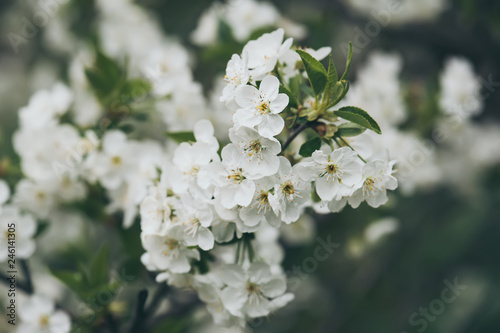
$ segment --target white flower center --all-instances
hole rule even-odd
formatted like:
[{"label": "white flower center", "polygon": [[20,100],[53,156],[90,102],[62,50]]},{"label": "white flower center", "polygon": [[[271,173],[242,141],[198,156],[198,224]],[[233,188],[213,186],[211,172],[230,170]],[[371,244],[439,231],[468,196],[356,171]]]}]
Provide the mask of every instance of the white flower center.
[{"label": "white flower center", "polygon": [[165,249],[162,253],[166,256],[170,254],[171,252],[173,257],[176,257],[178,253],[178,249],[180,245],[178,241],[175,239],[171,239],[169,238],[165,240],[164,245],[166,245],[166,251]]},{"label": "white flower center", "polygon": [[240,184],[245,178],[242,173],[242,169],[240,168],[239,168],[235,170],[234,169],[228,174],[227,179],[231,182],[235,184]]},{"label": "white flower center", "polygon": [[260,159],[262,159],[262,153],[264,149],[260,141],[258,140],[252,140],[254,141],[250,141],[248,145],[244,148],[244,150],[248,155],[250,157],[256,156]]},{"label": "white flower center", "polygon": [[261,190],[256,199],[256,200],[252,206],[253,207],[257,207],[259,213],[263,210],[264,210],[264,214],[268,212],[267,211],[271,210],[271,207],[269,201],[269,192],[267,191]]},{"label": "white flower center", "polygon": [[370,192],[374,192],[374,190],[379,189],[384,189],[384,187],[382,184],[381,186],[382,180],[380,177],[374,178],[376,177],[366,177],[368,178],[364,181],[363,188],[362,190],[364,195]]},{"label": "white flower center", "polygon": [[340,169],[338,165],[332,163],[327,165],[324,169],[319,175],[319,177],[326,177],[327,181],[332,181],[332,182],[336,179],[338,179],[339,183],[342,181],[340,175],[341,172],[338,170]]},{"label": "white flower center", "polygon": [[258,105],[256,107],[257,111],[262,115],[269,113],[270,113],[270,109],[269,102],[263,101]]},{"label": "white flower center", "polygon": [[48,315],[44,315],[39,318],[39,324],[41,328],[46,328],[48,326],[49,322],[49,317]]},{"label": "white flower center", "polygon": [[282,192],[289,202],[290,201],[294,201],[294,199],[298,197],[301,198],[300,194],[297,190],[296,188],[296,184],[290,180],[286,180],[281,186],[281,188]]}]

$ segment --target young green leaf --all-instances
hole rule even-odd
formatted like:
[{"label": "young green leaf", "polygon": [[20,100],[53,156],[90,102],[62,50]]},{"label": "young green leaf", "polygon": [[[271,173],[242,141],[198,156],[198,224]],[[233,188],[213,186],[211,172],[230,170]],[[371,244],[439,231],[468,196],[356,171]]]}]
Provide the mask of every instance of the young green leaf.
[{"label": "young green leaf", "polygon": [[339,126],[337,131],[334,135],[341,137],[351,137],[359,135],[363,133],[366,129],[366,127],[363,127],[358,125],[354,123],[346,123]]},{"label": "young green leaf", "polygon": [[169,138],[173,140],[178,143],[187,142],[191,141],[192,142],[196,141],[195,136],[194,138],[194,133],[190,131],[182,131],[178,132],[166,132],[165,135]]},{"label": "young green leaf", "polygon": [[288,89],[285,87],[281,85],[279,87],[279,92],[281,93],[285,93],[289,98],[289,102],[288,106],[291,107],[296,108],[298,107],[298,103],[297,99],[293,93]]},{"label": "young green leaf", "polygon": [[327,76],[328,83],[330,83],[332,84],[338,81],[338,76],[337,72],[333,59],[332,55],[330,53],[329,60],[329,64]]},{"label": "young green leaf", "polygon": [[333,85],[331,94],[331,99],[330,103],[328,107],[329,108],[335,105],[345,96],[344,92],[345,88],[342,82],[340,81],[338,81]]},{"label": "young green leaf", "polygon": [[85,69],[85,73],[86,77],[99,100],[104,104],[106,98],[110,96],[117,88],[121,83],[123,72],[117,63],[103,54],[99,52],[96,55],[94,67]]},{"label": "young green leaf", "polygon": [[143,79],[133,79],[124,83],[120,90],[120,95],[121,99],[128,103],[141,98],[150,92],[152,88],[151,83]]},{"label": "young green leaf", "polygon": [[56,271],[51,271],[52,275],[53,275],[62,282],[71,290],[77,293],[78,295],[85,287],[85,286],[82,275],[80,272],[75,272],[60,270]]},{"label": "young green leaf", "polygon": [[343,76],[342,74],[341,80],[346,80],[348,74],[350,69],[353,52],[352,48],[352,44],[353,43],[349,42],[349,46],[348,57],[345,70]]},{"label": "young green leaf", "polygon": [[319,137],[315,137],[303,143],[299,150],[299,154],[304,157],[310,157],[314,151],[315,151],[321,148],[321,138]]},{"label": "young green leaf", "polygon": [[109,249],[107,245],[103,245],[96,255],[92,260],[89,267],[88,273],[89,283],[93,286],[97,286],[102,285],[107,283],[109,279]]},{"label": "young green leaf", "polygon": [[98,70],[104,74],[111,82],[118,82],[121,78],[123,73],[119,65],[112,59],[100,52],[97,52],[95,65]]},{"label": "young green leaf", "polygon": [[306,52],[300,50],[296,50],[303,62],[312,88],[316,96],[318,96],[322,94],[325,88],[327,81],[327,74],[326,70],[322,64],[316,59]]},{"label": "young green leaf", "polygon": [[289,81],[289,85],[290,91],[295,95],[293,96],[297,96],[300,101],[300,93],[301,93],[300,89],[301,83],[302,83],[304,79],[302,75],[300,74],[295,75],[297,76],[292,77]]},{"label": "young green leaf", "polygon": [[379,126],[373,118],[365,111],[359,108],[351,106],[343,107],[333,113],[342,118],[350,121],[354,123],[367,128],[381,135],[381,131]]}]

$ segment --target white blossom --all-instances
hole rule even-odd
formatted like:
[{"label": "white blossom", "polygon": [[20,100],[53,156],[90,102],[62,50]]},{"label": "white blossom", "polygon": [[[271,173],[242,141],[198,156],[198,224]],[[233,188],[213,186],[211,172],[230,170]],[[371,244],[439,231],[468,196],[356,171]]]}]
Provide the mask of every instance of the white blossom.
[{"label": "white blossom", "polygon": [[279,169],[276,176],[277,182],[274,188],[274,193],[268,197],[271,206],[276,214],[279,213],[282,221],[288,224],[297,221],[305,204],[309,200],[311,188],[311,183],[303,180],[299,177],[297,166],[292,167],[289,161],[284,157],[279,157]]},{"label": "white blossom", "polygon": [[366,163],[363,167],[363,180],[362,187],[356,190],[348,199],[349,204],[354,208],[357,208],[361,202],[365,200],[371,206],[375,208],[386,203],[388,199],[387,196],[387,190],[394,190],[397,186],[397,182],[396,178],[392,176],[392,167],[394,163],[389,163],[378,160],[377,160]]},{"label": "white blossom", "polygon": [[249,80],[250,76],[248,68],[248,62],[247,58],[244,53],[242,57],[234,53],[227,65],[226,70],[226,74],[224,77],[224,81],[227,83],[222,92],[222,96],[220,97],[220,101],[232,101],[235,97],[236,89],[247,84]]},{"label": "white blossom", "polygon": [[267,316],[270,312],[274,310],[273,301],[281,297],[285,297],[286,285],[285,279],[281,277],[273,277],[270,270],[269,265],[263,262],[253,262],[247,270],[243,270],[240,266],[234,265],[227,265],[221,272],[220,278],[227,286],[222,290],[221,297],[223,303],[228,312],[236,316],[246,315],[251,318]]},{"label": "white blossom", "polygon": [[275,174],[279,167],[279,160],[277,155],[281,150],[281,145],[275,138],[267,138],[260,136],[256,130],[246,127],[241,127],[235,130],[233,129],[229,131],[229,136],[232,142],[229,146],[235,146],[240,156],[242,169],[249,173],[253,178],[258,178]]},{"label": "white blossom", "polygon": [[65,333],[70,332],[71,326],[71,321],[68,315],[64,312],[60,310],[56,310],[53,302],[45,297],[40,295],[34,295],[24,302],[24,303],[19,309],[19,317],[21,322],[17,330],[18,333],[30,333],[34,332],[45,333]]},{"label": "white blossom", "polygon": [[199,260],[200,258],[198,250],[189,248],[184,239],[185,237],[184,227],[180,225],[174,225],[161,234],[149,234],[149,233],[141,235],[142,244],[149,256],[149,264],[157,270],[168,270],[173,273],[187,273],[191,268],[190,263],[190,259],[194,259]]},{"label": "white blossom", "polygon": [[14,243],[15,253],[14,257],[21,259],[28,259],[34,252],[37,247],[33,238],[37,229],[37,225],[34,218],[30,215],[21,213],[17,206],[5,205],[0,210],[0,262],[4,262],[7,261],[8,255],[9,241]]},{"label": "white blossom", "polygon": [[328,155],[320,150],[316,150],[309,159],[303,161],[296,166],[298,172],[302,179],[309,181],[314,180],[316,187],[316,192],[322,200],[329,201],[333,199],[351,195],[362,178],[361,168],[361,164],[356,153],[351,148],[345,147],[336,149]]},{"label": "white blossom", "polygon": [[252,80],[257,81],[263,78],[273,70],[279,58],[283,56],[287,50],[289,50],[293,41],[291,37],[283,42],[284,36],[284,30],[280,28],[270,33],[267,33],[263,35],[256,40],[253,40],[247,43],[243,49],[243,54],[247,54],[248,58],[248,66]]},{"label": "white blossom", "polygon": [[287,95],[283,93],[279,93],[279,80],[273,76],[266,76],[261,83],[259,89],[249,85],[241,86],[236,92],[236,102],[240,107],[234,115],[233,120],[237,126],[244,126],[252,128],[256,126],[260,135],[270,138],[278,134],[283,130],[284,124],[283,118],[279,115],[285,108],[288,105],[289,99]]}]

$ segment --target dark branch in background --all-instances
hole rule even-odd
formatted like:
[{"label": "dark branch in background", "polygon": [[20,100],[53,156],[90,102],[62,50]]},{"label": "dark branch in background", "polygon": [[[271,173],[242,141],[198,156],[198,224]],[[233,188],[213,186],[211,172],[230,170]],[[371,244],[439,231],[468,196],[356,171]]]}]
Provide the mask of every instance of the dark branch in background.
[{"label": "dark branch in background", "polygon": [[200,304],[199,299],[193,294],[189,300],[181,302],[176,302],[173,300],[171,300],[172,304],[168,312],[161,315],[155,318],[151,322],[145,330],[145,332],[149,332],[160,324],[164,321],[170,318],[179,318],[183,316],[187,315],[192,311],[194,307]]},{"label": "dark branch in background", "polygon": [[293,140],[304,130],[311,125],[309,124],[311,123],[306,123],[302,124],[290,133],[290,135],[285,142],[282,147],[282,155],[284,152]]},{"label": "dark branch in background", "polygon": [[148,292],[145,288],[138,293],[135,311],[134,318],[129,330],[130,333],[137,332],[143,324],[145,317],[146,314],[145,309],[145,304],[148,296]]},{"label": "dark branch in background", "polygon": [[[32,294],[33,292],[32,287],[31,290],[27,283],[20,281],[19,281],[16,276],[16,288],[26,293],[27,294]],[[0,272],[0,278],[3,283],[7,286],[11,285],[10,284],[9,280],[9,276],[4,274],[3,272]]]},{"label": "dark branch in background", "polygon": [[164,300],[169,291],[169,287],[166,283],[162,283],[158,288],[152,298],[148,306],[146,307],[146,303],[148,296],[148,290],[141,290],[137,297],[137,301],[135,314],[129,330],[130,333],[140,332],[144,328],[144,324],[148,322],[148,319],[153,316],[162,300]]},{"label": "dark branch in background", "polygon": [[34,291],[30,270],[28,265],[27,261],[23,260],[20,260],[21,269],[25,278],[27,291],[26,292],[30,294],[32,294]]},{"label": "dark branch in background", "polygon": [[120,333],[119,328],[115,318],[114,317],[111,312],[108,311],[104,317],[106,325],[109,329],[111,333]]},{"label": "dark branch in background", "polygon": [[[32,295],[34,292],[30,270],[28,264],[26,260],[20,260],[21,269],[24,275],[26,282],[21,281],[16,277],[16,288],[29,295]],[[76,321],[76,317],[74,313],[68,309],[58,302],[55,302],[55,308],[62,310],[67,313],[70,317],[72,321]],[[6,286],[10,287],[9,276],[0,271],[0,279]]]}]

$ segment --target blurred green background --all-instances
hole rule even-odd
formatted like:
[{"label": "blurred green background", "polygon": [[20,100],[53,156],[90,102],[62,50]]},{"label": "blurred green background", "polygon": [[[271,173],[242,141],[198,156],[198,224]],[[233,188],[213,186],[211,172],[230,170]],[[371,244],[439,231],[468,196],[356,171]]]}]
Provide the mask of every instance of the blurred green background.
[{"label": "blurred green background", "polygon": [[[340,214],[317,216],[316,233],[325,239],[329,234],[332,240],[340,245],[328,259],[319,263],[317,270],[308,274],[300,286],[301,296],[287,308],[261,322],[251,323],[256,332],[297,332],[386,333],[393,332],[500,333],[500,170],[498,166],[482,172],[478,190],[471,194],[463,194],[450,186],[442,185],[407,196],[397,193],[392,198],[391,205],[376,210],[364,205],[355,210],[348,207]],[[357,70],[373,49],[400,53],[404,59],[403,78],[406,82],[424,82],[432,91],[445,58],[459,54],[471,61],[477,74],[485,78],[491,75],[494,81],[500,80],[500,2],[492,0],[450,0],[448,7],[435,19],[425,22],[383,27],[378,35],[370,40],[369,44],[354,56],[350,79],[355,82]],[[0,45],[0,159],[7,156],[15,160],[10,138],[16,127],[18,108],[26,104],[30,96],[42,83],[34,81],[34,71],[48,66],[64,78],[69,59],[54,52],[43,43],[43,30],[14,54],[6,36],[7,32],[20,30],[20,18],[30,12],[28,1],[2,0],[0,4],[0,23],[2,34]],[[194,76],[209,91],[215,75],[222,72],[231,54],[240,52],[242,45],[230,39],[204,49],[190,43],[189,34],[195,29],[199,16],[211,5],[211,1],[199,0],[180,1],[144,0],[136,2],[156,16],[167,34],[177,36],[195,57]],[[309,35],[297,44],[315,48],[331,45],[335,62],[343,65],[345,57],[339,48],[340,43],[356,38],[354,28],[365,26],[371,19],[351,10],[341,1],[322,1],[276,0],[271,2],[287,17],[307,27]],[[95,26],[96,11],[92,0],[73,0],[66,10],[72,32],[84,39],[96,39]],[[410,316],[440,298],[447,280],[453,283],[456,279],[468,288],[450,304],[446,304],[441,314],[428,320],[424,330],[417,331],[422,325],[409,325]],[[399,229],[370,246],[363,241],[365,230],[373,221],[391,216],[399,221]],[[313,255],[317,242],[303,246],[286,246],[285,270],[291,269]],[[496,91],[485,100],[484,113],[474,121],[481,122],[500,121],[500,93]],[[419,105],[409,110],[410,120],[426,137],[432,127],[435,115],[424,113]]]}]

